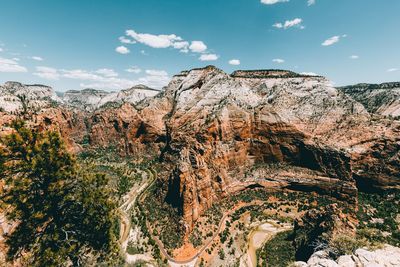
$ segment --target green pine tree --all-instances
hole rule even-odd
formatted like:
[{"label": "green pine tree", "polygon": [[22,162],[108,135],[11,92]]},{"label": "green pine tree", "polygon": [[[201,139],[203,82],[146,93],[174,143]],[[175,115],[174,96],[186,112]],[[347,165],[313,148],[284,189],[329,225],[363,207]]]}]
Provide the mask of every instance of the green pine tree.
[{"label": "green pine tree", "polygon": [[104,261],[108,258],[118,258],[118,251],[117,238],[114,230],[116,222],[116,207],[107,188],[108,181],[104,175],[89,173],[80,169],[75,160],[67,151],[58,133],[52,132],[46,132],[42,133],[28,128],[22,121],[15,121],[12,125],[14,132],[1,140],[0,149],[0,176],[4,184],[3,190],[1,194],[1,203],[8,219],[17,223],[16,228],[6,236],[6,243],[8,247],[7,260],[12,261],[20,259],[30,266],[63,266],[67,264],[80,265],[89,260]]}]

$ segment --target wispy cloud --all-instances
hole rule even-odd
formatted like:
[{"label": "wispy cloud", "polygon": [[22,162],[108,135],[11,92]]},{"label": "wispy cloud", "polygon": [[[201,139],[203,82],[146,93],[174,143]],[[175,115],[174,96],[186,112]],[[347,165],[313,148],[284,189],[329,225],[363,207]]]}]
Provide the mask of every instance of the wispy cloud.
[{"label": "wispy cloud", "polygon": [[213,61],[218,60],[219,56],[215,54],[204,54],[200,56],[199,59],[201,61]]},{"label": "wispy cloud", "polygon": [[316,0],[308,0],[307,2],[308,6],[314,5],[316,2]]},{"label": "wispy cloud", "polygon": [[118,46],[115,50],[116,52],[122,54],[126,54],[130,53],[130,51],[127,47],[123,46]]},{"label": "wispy cloud", "polygon": [[127,69],[125,69],[126,72],[138,74],[139,73],[142,71],[139,67],[135,66],[133,66]]},{"label": "wispy cloud", "polygon": [[[158,70],[150,69],[145,71],[145,75],[137,79],[132,79],[120,78],[118,73],[114,69],[103,68],[92,71],[81,69],[73,69],[69,70],[65,69],[59,69],[42,66],[38,66],[33,74],[44,79],[50,80],[69,79],[81,81],[79,85],[83,88],[108,89],[116,90],[129,88],[138,84],[144,84],[150,87],[156,88],[160,88],[164,86],[169,82],[170,78],[167,72],[163,70]],[[136,74],[142,71],[137,68],[130,68],[127,70],[134,70]]]},{"label": "wispy cloud", "polygon": [[239,59],[231,59],[229,62],[230,65],[240,65],[240,63],[241,63]]},{"label": "wispy cloud", "polygon": [[[321,45],[324,46],[330,46],[334,44],[339,42],[340,40],[341,36],[337,36],[339,35],[331,37],[324,41]],[[348,35],[341,35],[343,36],[341,37],[346,37]]]},{"label": "wispy cloud", "polygon": [[261,3],[268,5],[272,5],[278,3],[285,2],[289,2],[289,0],[261,0]]},{"label": "wispy cloud", "polygon": [[118,75],[119,74],[112,69],[102,68],[103,69],[98,69],[95,73],[103,75],[106,77],[117,77]]},{"label": "wispy cloud", "polygon": [[359,56],[357,55],[352,55],[351,54],[350,59],[359,59]]},{"label": "wispy cloud", "polygon": [[301,29],[304,29],[304,26],[300,24],[304,21],[300,18],[296,18],[292,20],[286,20],[284,23],[278,22],[274,24],[273,23],[273,27],[280,29],[287,29],[293,27],[297,27]]},{"label": "wispy cloud", "polygon": [[0,56],[0,72],[14,73],[23,72],[27,72],[27,68],[23,66],[19,65],[20,64],[16,61],[12,59],[1,58]]},{"label": "wispy cloud", "polygon": [[134,44],[137,42],[133,40],[131,40],[129,39],[124,36],[120,36],[122,37],[119,37],[119,41],[122,43],[127,44]]},{"label": "wispy cloud", "polygon": [[271,60],[276,63],[280,64],[285,62],[285,60],[278,58]]},{"label": "wispy cloud", "polygon": [[40,66],[36,67],[36,72],[33,73],[33,75],[35,75],[44,79],[49,80],[59,80],[60,76],[60,74],[57,69],[49,67],[43,66]]},{"label": "wispy cloud", "polygon": [[38,56],[32,56],[31,58],[34,60],[39,61],[43,61],[44,59],[42,57]]},{"label": "wispy cloud", "polygon": [[386,71],[388,72],[395,72],[399,70],[398,68],[391,68]]}]

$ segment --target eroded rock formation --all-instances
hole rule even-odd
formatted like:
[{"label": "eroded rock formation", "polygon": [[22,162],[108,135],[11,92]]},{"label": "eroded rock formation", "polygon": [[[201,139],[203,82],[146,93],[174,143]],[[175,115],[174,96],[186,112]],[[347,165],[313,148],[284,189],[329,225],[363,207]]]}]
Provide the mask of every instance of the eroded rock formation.
[{"label": "eroded rock formation", "polygon": [[93,146],[107,147],[114,144],[123,153],[152,153],[158,156],[166,168],[159,176],[163,179],[168,190],[166,201],[179,208],[187,224],[191,226],[203,212],[222,197],[255,185],[270,188],[285,188],[319,192],[356,204],[357,185],[365,189],[378,189],[400,185],[400,124],[398,120],[374,114],[350,94],[337,89],[324,77],[306,76],[287,71],[236,71],[231,76],[214,67],[209,67],[182,72],[174,77],[164,91],[157,95],[134,103],[119,103],[89,111],[74,109],[62,102],[58,107],[43,109],[36,117],[39,125],[58,128],[73,149],[79,151],[81,143],[86,140]]}]

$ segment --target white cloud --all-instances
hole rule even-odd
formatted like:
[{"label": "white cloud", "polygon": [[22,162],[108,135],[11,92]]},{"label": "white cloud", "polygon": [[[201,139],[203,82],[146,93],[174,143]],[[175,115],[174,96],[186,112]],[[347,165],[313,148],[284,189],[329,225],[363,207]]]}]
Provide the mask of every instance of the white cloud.
[{"label": "white cloud", "polygon": [[[138,33],[131,29],[126,31],[126,36],[120,37],[119,40],[124,43],[133,43],[137,42],[153,48],[169,48],[178,49],[180,52],[185,53],[191,52],[196,53],[202,53],[206,52],[207,48],[206,44],[202,41],[192,41],[190,42],[183,39],[175,34],[162,34],[158,35],[147,33]],[[143,51],[142,54],[146,54]],[[129,39],[132,38],[133,40]]]},{"label": "white cloud", "polygon": [[117,74],[113,69],[102,68],[104,69],[99,69],[94,73],[100,74],[106,77],[116,77],[118,76],[118,72]]},{"label": "white cloud", "polygon": [[32,56],[31,58],[34,60],[39,61],[43,61],[43,58],[38,56]]},{"label": "white cloud", "polygon": [[233,59],[229,61],[229,64],[232,65],[240,65],[240,60],[238,59]]},{"label": "white cloud", "polygon": [[168,73],[166,71],[162,70],[146,70],[145,73],[152,76],[168,76]]},{"label": "white cloud", "polygon": [[314,5],[316,2],[316,0],[308,0],[307,2],[308,6]]},{"label": "white cloud", "polygon": [[357,55],[352,55],[351,54],[350,59],[359,59],[359,56]]},{"label": "white cloud", "polygon": [[117,52],[121,54],[128,54],[130,51],[127,47],[123,46],[119,46],[114,50]]},{"label": "white cloud", "polygon": [[261,0],[261,3],[268,5],[270,5],[282,2],[289,2],[289,0]]},{"label": "white cloud", "polygon": [[5,72],[9,73],[16,72],[27,72],[27,70],[24,66],[18,65],[20,64],[16,61],[11,59],[1,58],[0,56],[0,72]]},{"label": "white cloud", "polygon": [[163,70],[146,70],[145,72],[147,75],[138,79],[138,83],[148,85],[146,86],[157,88],[161,88],[166,85],[167,85],[170,80],[170,77],[169,77],[167,72]]},{"label": "white cloud", "polygon": [[299,74],[303,75],[312,76],[319,76],[319,75],[313,72],[302,72]]},{"label": "white cloud", "polygon": [[62,69],[64,70],[61,70],[63,74],[63,77],[70,78],[70,79],[89,80],[95,81],[100,80],[103,78],[102,76],[85,70],[80,69],[68,70]]},{"label": "white cloud", "polygon": [[218,59],[219,57],[218,55],[214,54],[204,54],[200,56],[199,59],[201,61],[214,61]]},{"label": "white cloud", "polygon": [[137,42],[133,40],[131,40],[129,39],[124,36],[120,36],[122,37],[119,37],[119,41],[122,43],[127,44],[134,44]]},{"label": "white cloud", "polygon": [[398,68],[391,68],[386,71],[388,72],[395,72],[399,70]]},{"label": "white cloud", "polygon": [[278,59],[273,59],[272,61],[276,63],[279,63],[280,64],[285,62],[285,60],[277,58]]},{"label": "white cloud", "polygon": [[51,80],[58,80],[60,76],[60,74],[57,69],[49,67],[42,66],[38,66],[37,68],[36,66],[36,72],[32,74],[35,75],[44,79]]},{"label": "white cloud", "polygon": [[176,42],[178,42],[182,41],[182,38],[174,34],[167,35],[163,34],[159,35],[155,35],[146,33],[137,33],[133,30],[126,30],[126,35],[131,37],[134,39],[138,42],[154,48],[167,48],[171,46]]},{"label": "white cloud", "polygon": [[[77,80],[81,80],[80,86],[83,88],[106,89],[115,90],[130,88],[138,84],[144,84],[153,88],[161,88],[169,83],[170,78],[167,72],[163,70],[149,69],[145,71],[145,75],[137,79],[132,79],[120,78],[118,73],[111,69],[104,68],[93,71],[78,69],[66,70],[68,69],[58,69],[42,66],[38,66],[33,74],[39,77],[50,80],[57,80],[63,78]],[[142,70],[134,66],[125,71],[136,73],[140,73]],[[0,72],[2,68],[1,59],[0,59]]]},{"label": "white cloud", "polygon": [[190,46],[189,47],[189,48],[192,52],[201,53],[206,51],[207,50],[207,46],[201,41],[192,41]]},{"label": "white cloud", "polygon": [[126,72],[133,73],[137,74],[141,72],[142,70],[136,66],[133,66],[127,69],[125,69]]},{"label": "white cloud", "polygon": [[0,52],[4,51],[2,50],[4,49],[0,47]]},{"label": "white cloud", "polygon": [[322,43],[322,46],[330,46],[340,41],[340,36],[334,36],[326,40]]},{"label": "white cloud", "polygon": [[273,23],[273,27],[280,29],[287,29],[293,27],[297,27],[301,29],[304,29],[304,26],[300,24],[304,21],[300,18],[296,18],[292,20],[286,20],[284,23],[278,22],[274,24]]},{"label": "white cloud", "polygon": [[181,41],[173,43],[173,48],[178,49],[180,49],[180,52],[187,53],[189,52],[189,42],[185,41]]}]

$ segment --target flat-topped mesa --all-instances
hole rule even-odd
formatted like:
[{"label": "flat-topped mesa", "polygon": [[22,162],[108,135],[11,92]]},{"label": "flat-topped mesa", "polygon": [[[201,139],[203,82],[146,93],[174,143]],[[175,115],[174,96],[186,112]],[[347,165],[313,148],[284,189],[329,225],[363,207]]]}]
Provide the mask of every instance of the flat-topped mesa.
[{"label": "flat-topped mesa", "polygon": [[296,73],[292,71],[286,70],[270,69],[266,69],[268,70],[238,70],[234,71],[231,75],[231,77],[238,78],[287,78],[306,77],[316,77],[314,76],[313,76],[301,74]]},{"label": "flat-topped mesa", "polygon": [[209,65],[204,67],[198,68],[194,68],[190,70],[184,70],[177,74],[172,77],[186,77],[190,74],[193,73],[201,72],[202,73],[208,73],[217,71],[218,72],[223,72],[222,70],[218,68],[213,65]]}]

